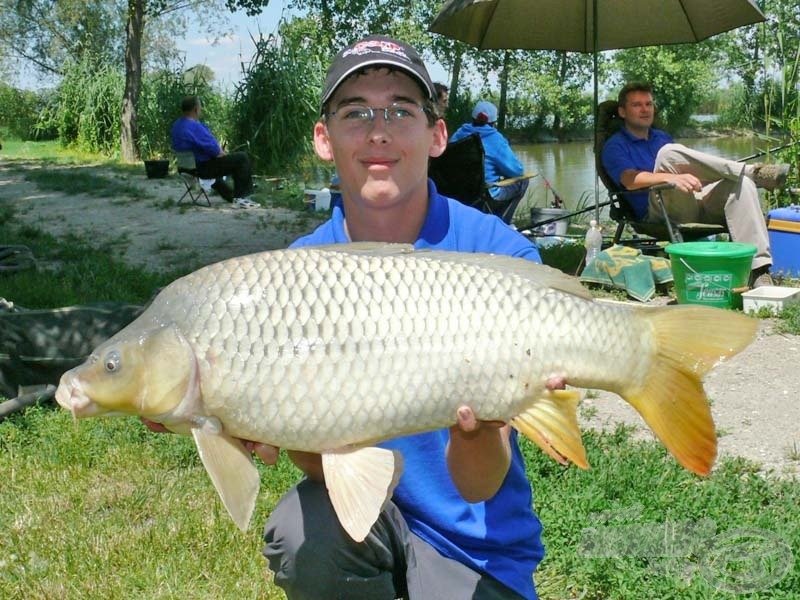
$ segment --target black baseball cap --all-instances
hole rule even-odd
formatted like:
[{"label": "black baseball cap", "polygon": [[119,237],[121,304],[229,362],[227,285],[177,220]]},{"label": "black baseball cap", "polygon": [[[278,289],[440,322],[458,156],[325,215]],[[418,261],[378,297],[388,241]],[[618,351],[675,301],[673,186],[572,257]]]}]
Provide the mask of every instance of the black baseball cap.
[{"label": "black baseball cap", "polygon": [[352,74],[365,67],[383,65],[404,71],[418,82],[428,99],[436,99],[436,90],[424,63],[415,49],[408,44],[383,35],[371,35],[344,48],[337,54],[328,70],[323,86],[320,107],[320,112],[341,83]]}]

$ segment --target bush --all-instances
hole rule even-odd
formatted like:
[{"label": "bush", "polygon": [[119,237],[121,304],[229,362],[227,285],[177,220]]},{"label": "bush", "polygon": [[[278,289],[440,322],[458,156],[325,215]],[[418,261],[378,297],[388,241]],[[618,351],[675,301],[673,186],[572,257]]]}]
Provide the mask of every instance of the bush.
[{"label": "bush", "polygon": [[62,80],[58,87],[55,101],[48,107],[47,114],[43,116],[42,127],[54,127],[63,146],[75,145],[86,151],[108,154],[118,153],[120,146],[120,103],[124,87],[124,74],[120,69],[102,61],[86,56],[80,61],[67,66]]},{"label": "bush", "polygon": [[40,139],[48,139],[44,131],[40,131],[37,127],[39,116],[45,105],[45,98],[44,94],[14,88],[0,82],[0,104],[3,108],[0,112],[0,138],[16,138],[24,141]]},{"label": "bush", "polygon": [[208,125],[214,135],[222,142],[230,141],[229,111],[229,100],[213,89],[210,82],[201,77],[187,77],[181,66],[177,68],[165,68],[144,76],[138,107],[138,148],[143,159],[162,157],[169,157],[172,152],[170,132],[172,124],[181,114],[181,101],[185,96],[194,95],[200,96],[203,109],[201,120]]},{"label": "bush", "polygon": [[265,173],[277,173],[287,169],[297,173],[299,162],[307,160],[311,153],[312,128],[318,116],[318,102],[324,68],[322,61],[326,60],[301,40],[283,37],[281,43],[272,37],[256,41],[256,56],[244,72],[243,78],[236,91],[232,118],[234,139],[241,143],[248,143],[255,170]]}]

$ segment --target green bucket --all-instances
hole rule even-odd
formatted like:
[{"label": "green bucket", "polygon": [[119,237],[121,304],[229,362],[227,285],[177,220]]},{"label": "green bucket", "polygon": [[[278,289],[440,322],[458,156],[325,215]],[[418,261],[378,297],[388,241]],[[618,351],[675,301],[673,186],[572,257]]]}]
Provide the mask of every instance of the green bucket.
[{"label": "green bucket", "polygon": [[751,244],[732,242],[685,242],[667,245],[665,250],[670,256],[671,266],[678,303],[699,304],[722,308],[742,308],[742,297],[739,289],[747,286],[753,258],[757,249]]}]

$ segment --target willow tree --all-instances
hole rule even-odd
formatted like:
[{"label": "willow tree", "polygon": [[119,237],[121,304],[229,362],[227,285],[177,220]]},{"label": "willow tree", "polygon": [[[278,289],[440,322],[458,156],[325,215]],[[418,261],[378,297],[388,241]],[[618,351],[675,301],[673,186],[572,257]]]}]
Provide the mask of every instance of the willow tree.
[{"label": "willow tree", "polygon": [[178,14],[189,15],[201,15],[204,20],[218,15],[223,8],[233,11],[241,8],[247,10],[248,14],[256,14],[261,8],[268,5],[269,0],[225,0],[224,4],[219,0],[127,0],[127,7],[125,29],[125,86],[122,102],[121,125],[121,152],[123,160],[133,162],[139,159],[137,144],[137,117],[139,96],[141,91],[143,62],[142,44],[146,29],[149,24],[168,15],[172,17]]}]

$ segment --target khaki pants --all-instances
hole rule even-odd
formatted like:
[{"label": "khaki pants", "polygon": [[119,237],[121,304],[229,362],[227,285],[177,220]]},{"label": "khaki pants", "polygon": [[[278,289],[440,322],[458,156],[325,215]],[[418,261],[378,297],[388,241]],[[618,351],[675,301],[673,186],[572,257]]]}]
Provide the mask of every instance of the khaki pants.
[{"label": "khaki pants", "polygon": [[[703,184],[703,190],[690,195],[675,189],[662,191],[666,208],[670,218],[679,223],[708,223],[726,225],[733,240],[755,245],[757,249],[752,265],[753,269],[772,264],[772,260],[767,229],[755,183],[745,175],[745,164],[694,150],[680,144],[667,144],[659,150],[655,164],[655,172],[690,173],[699,178]],[[651,192],[648,220],[661,222],[662,218],[660,210],[655,201],[655,193]]]}]

